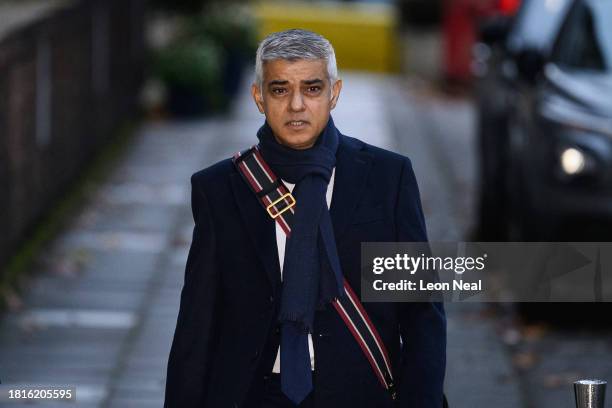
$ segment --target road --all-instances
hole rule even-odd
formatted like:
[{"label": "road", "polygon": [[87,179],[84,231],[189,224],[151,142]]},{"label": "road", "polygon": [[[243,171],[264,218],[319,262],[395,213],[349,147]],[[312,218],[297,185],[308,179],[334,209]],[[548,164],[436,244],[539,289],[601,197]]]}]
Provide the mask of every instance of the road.
[{"label": "road", "polygon": [[[184,270],[193,224],[189,204],[189,175],[256,142],[254,134],[263,119],[244,90],[230,115],[191,121],[144,123],[107,180],[93,189],[87,204],[58,238],[41,254],[20,306],[0,320],[0,374],[3,384],[57,383],[77,385],[77,407],[116,408],[160,407],[163,400],[166,363],[176,319]],[[473,240],[476,163],[474,133],[474,108],[468,99],[448,98],[416,80],[353,73],[344,75],[344,88],[333,117],[341,132],[410,156],[419,184],[431,241]],[[521,326],[509,309],[480,304],[452,304],[448,304],[448,361],[445,388],[452,407],[573,407],[570,382],[583,374],[611,378],[612,337],[607,333],[560,332],[541,326]]]}]

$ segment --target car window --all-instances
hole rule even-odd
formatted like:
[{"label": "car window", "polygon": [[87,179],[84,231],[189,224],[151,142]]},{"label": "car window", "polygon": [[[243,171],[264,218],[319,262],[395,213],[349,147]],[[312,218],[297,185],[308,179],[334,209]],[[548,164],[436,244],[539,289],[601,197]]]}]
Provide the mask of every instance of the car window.
[{"label": "car window", "polygon": [[515,21],[513,28],[508,37],[508,49],[513,52],[528,48],[536,49],[545,52],[549,51],[570,5],[573,0],[524,0]]},{"label": "car window", "polygon": [[552,61],[563,68],[602,71],[610,71],[612,64],[612,1],[608,0],[579,1],[571,10],[565,23],[564,23],[552,54]]}]

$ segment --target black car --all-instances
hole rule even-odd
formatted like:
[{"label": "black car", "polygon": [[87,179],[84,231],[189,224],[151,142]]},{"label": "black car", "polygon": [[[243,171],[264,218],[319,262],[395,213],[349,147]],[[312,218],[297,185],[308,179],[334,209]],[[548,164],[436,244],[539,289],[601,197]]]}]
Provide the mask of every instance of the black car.
[{"label": "black car", "polygon": [[487,240],[526,240],[557,239],[557,234],[569,221],[590,219],[603,220],[612,219],[612,0],[533,0],[525,2],[512,24],[493,24],[482,31],[487,45],[482,45],[475,67],[482,77],[478,86],[479,134],[481,165],[480,211],[482,239]]}]

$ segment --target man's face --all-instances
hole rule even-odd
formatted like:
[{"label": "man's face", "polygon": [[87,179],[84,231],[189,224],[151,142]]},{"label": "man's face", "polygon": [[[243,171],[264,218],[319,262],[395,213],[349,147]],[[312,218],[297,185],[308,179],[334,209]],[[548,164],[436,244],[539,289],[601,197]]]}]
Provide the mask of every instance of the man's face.
[{"label": "man's face", "polygon": [[277,141],[282,144],[295,149],[305,149],[311,147],[325,127],[329,119],[330,112],[336,105],[342,84],[340,79],[332,86],[328,77],[326,60],[316,60],[303,59],[292,61],[279,59],[263,62],[263,78],[261,91],[257,84],[253,84],[251,92],[260,112],[264,113]]}]

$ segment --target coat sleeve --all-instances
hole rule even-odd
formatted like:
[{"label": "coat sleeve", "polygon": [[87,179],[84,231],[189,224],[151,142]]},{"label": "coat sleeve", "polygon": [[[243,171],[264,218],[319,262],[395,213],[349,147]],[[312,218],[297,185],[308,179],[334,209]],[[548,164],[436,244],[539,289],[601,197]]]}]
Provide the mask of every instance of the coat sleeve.
[{"label": "coat sleeve", "polygon": [[[443,408],[443,388],[446,360],[446,321],[443,303],[427,302],[415,303],[398,303],[398,310],[402,343],[401,365],[398,371],[399,377],[397,407]],[[406,159],[403,167],[396,210],[398,242],[427,242],[427,237],[425,223],[416,180],[410,161]]]},{"label": "coat sleeve", "polygon": [[193,216],[195,223],[192,241],[187,260],[177,322],[168,362],[164,408],[204,408],[210,373],[212,348],[215,343],[216,322],[221,320],[219,304],[218,273],[215,260],[215,238],[210,211],[206,197],[194,175],[191,179],[192,191],[191,201]]}]

